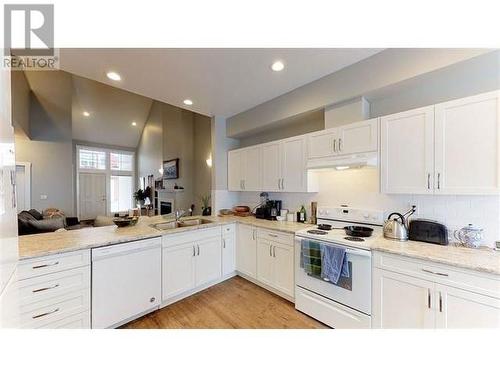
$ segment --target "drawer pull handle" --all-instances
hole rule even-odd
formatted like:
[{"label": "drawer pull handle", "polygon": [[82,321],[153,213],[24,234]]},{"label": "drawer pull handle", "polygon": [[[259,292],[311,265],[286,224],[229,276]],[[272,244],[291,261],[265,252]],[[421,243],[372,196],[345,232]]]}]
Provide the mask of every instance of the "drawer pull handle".
[{"label": "drawer pull handle", "polygon": [[48,287],[46,287],[38,289],[32,291],[32,293],[36,293],[47,290],[53,289],[59,287],[60,284],[55,284],[55,285]]},{"label": "drawer pull handle", "polygon": [[271,237],[276,237],[274,238],[278,237],[278,235],[269,233],[270,238]]},{"label": "drawer pull handle", "polygon": [[31,268],[34,269],[44,268],[46,267],[55,266],[59,264],[59,261],[56,261],[56,262],[49,264],[45,264],[34,266]]},{"label": "drawer pull handle", "polygon": [[59,308],[57,308],[53,310],[48,312],[33,316],[32,319],[36,319],[39,318],[55,313],[59,311]]},{"label": "drawer pull handle", "polygon": [[431,271],[432,270],[422,269],[422,271],[428,273],[440,276],[448,277],[449,275],[444,273]]}]

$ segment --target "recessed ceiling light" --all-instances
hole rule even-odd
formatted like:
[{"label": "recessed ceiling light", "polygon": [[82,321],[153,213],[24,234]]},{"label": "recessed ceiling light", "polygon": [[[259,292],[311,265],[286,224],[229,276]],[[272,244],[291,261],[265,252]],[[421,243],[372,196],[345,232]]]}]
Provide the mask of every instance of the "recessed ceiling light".
[{"label": "recessed ceiling light", "polygon": [[271,69],[274,71],[280,71],[284,69],[284,63],[281,61],[277,61],[272,64]]},{"label": "recessed ceiling light", "polygon": [[133,126],[137,126],[137,123],[136,122],[132,122],[131,125]]},{"label": "recessed ceiling light", "polygon": [[85,117],[89,117],[90,115],[90,113],[86,111],[84,111],[83,114]]},{"label": "recessed ceiling light", "polygon": [[107,73],[107,77],[112,80],[116,81],[120,81],[121,80],[121,76],[118,73],[111,71]]},{"label": "recessed ceiling light", "polygon": [[190,105],[189,106],[193,104],[192,100],[188,99],[186,99],[182,102],[186,105]]}]

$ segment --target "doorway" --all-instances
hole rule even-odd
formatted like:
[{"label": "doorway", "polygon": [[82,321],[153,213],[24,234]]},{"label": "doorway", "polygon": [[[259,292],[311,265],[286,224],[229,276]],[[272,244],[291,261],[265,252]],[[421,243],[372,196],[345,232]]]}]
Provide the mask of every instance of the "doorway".
[{"label": "doorway", "polygon": [[98,216],[106,216],[107,199],[106,188],[106,175],[99,173],[79,173],[78,193],[79,199],[79,216],[80,220],[89,220],[94,219]]},{"label": "doorway", "polygon": [[16,185],[17,207],[17,211],[18,213],[22,211],[31,209],[31,163],[27,162],[16,162]]}]

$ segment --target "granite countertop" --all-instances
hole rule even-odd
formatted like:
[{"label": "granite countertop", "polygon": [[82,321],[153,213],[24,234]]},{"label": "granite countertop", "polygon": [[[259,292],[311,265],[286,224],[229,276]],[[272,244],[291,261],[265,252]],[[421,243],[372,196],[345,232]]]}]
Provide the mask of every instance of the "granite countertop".
[{"label": "granite countertop", "polygon": [[483,272],[500,275],[500,252],[487,248],[473,249],[455,245],[443,246],[420,242],[412,241],[406,241],[404,242],[392,240],[381,237],[372,244],[371,249],[375,251],[379,251],[399,255],[435,262],[445,265],[453,266]]},{"label": "granite countertop", "polygon": [[[292,234],[311,225],[293,222],[281,222],[264,220],[253,217],[244,217],[230,216],[218,217],[202,217],[213,222],[196,226],[183,227],[161,231],[151,227],[150,225],[161,222],[173,221],[160,216],[141,217],[135,226],[120,228],[114,225],[102,227],[92,227],[69,231],[19,236],[19,254],[20,260],[98,247],[173,234],[238,222],[266,229],[281,231]],[[194,219],[200,217],[186,217],[182,219]]]}]

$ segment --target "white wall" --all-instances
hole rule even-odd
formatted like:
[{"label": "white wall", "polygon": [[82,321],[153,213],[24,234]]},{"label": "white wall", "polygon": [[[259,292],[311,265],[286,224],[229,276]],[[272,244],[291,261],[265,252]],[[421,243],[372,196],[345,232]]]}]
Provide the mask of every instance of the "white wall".
[{"label": "white wall", "polygon": [[[377,168],[363,168],[354,170],[320,172],[319,182],[320,192],[316,194],[278,193],[270,193],[270,199],[282,199],[284,208],[298,210],[301,204],[306,204],[309,213],[311,201],[317,201],[319,206],[338,206],[342,204],[367,209],[383,210],[385,216],[394,211],[405,211],[413,204],[417,205],[417,211],[415,216],[442,222],[447,225],[450,233],[470,223],[482,227],[484,231],[484,243],[490,247],[494,247],[494,241],[500,239],[500,196],[452,196],[400,195],[388,195],[379,193],[379,173]],[[242,193],[240,197],[240,203],[253,207],[259,203],[259,193]]]}]

